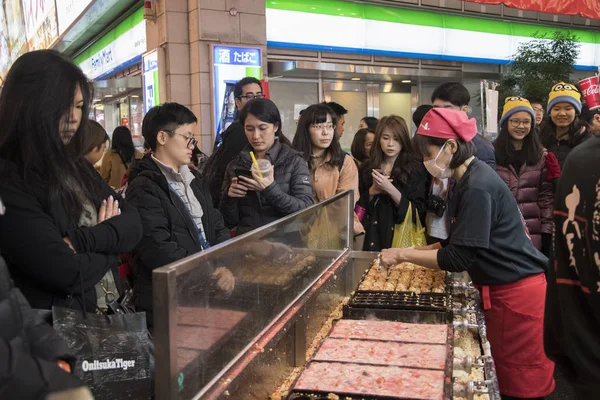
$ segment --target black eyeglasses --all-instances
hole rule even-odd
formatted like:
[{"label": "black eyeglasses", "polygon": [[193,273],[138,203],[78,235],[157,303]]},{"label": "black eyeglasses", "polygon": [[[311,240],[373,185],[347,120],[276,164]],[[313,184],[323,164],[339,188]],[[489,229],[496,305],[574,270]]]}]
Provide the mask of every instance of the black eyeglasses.
[{"label": "black eyeglasses", "polygon": [[181,133],[179,133],[167,130],[163,130],[163,131],[168,133],[171,135],[174,133],[179,135],[183,137],[188,140],[187,147],[188,147],[191,145],[195,147],[197,145],[198,141],[198,140],[195,139],[194,136],[189,136],[189,137]]},{"label": "black eyeglasses", "polygon": [[521,125],[522,125],[526,128],[531,126],[532,121],[530,120],[526,120],[510,119],[509,121],[511,124],[513,128],[517,128]]},{"label": "black eyeglasses", "polygon": [[239,98],[244,98],[248,100],[249,101],[255,99],[260,99],[265,97],[262,93],[258,93],[256,94],[250,94],[239,96]]}]

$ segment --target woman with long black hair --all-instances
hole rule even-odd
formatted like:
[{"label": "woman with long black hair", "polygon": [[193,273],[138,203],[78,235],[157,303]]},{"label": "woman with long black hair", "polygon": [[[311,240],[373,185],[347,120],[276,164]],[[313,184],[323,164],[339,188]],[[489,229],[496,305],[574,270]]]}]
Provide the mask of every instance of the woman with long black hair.
[{"label": "woman with long black hair", "polygon": [[127,127],[123,126],[119,126],[113,131],[112,142],[112,146],[110,151],[106,152],[102,160],[101,171],[101,175],[106,182],[113,188],[117,188],[121,187],[123,177],[128,170],[135,158],[140,159],[143,155],[135,149],[131,133]]},{"label": "woman with long black hair", "polygon": [[[280,112],[274,103],[267,99],[255,99],[248,102],[238,115],[239,120],[244,128],[249,145],[228,165],[223,186],[223,192],[220,209],[227,227],[232,228],[237,227],[238,234],[244,233],[269,223],[305,208],[313,204],[313,199],[308,166],[302,154],[291,147],[283,134]],[[268,160],[271,166],[261,177],[252,167],[251,150],[258,160]]]},{"label": "woman with long black hair", "polygon": [[[335,132],[337,116],[326,104],[315,104],[304,110],[300,118],[293,143],[293,148],[301,152],[308,164],[311,175],[311,182],[315,201],[319,202],[347,190],[353,190],[355,202],[359,200],[358,179],[358,170],[352,157],[343,151]],[[365,232],[359,220],[355,216],[354,227],[354,236]]]},{"label": "woman with long black hair", "polygon": [[535,113],[528,100],[520,97],[508,97],[505,102],[503,114],[500,123],[500,133],[495,143],[496,165],[496,172],[508,186],[516,200],[525,221],[534,245],[548,257],[550,253],[552,234],[552,218],[554,194],[553,185],[553,179],[557,179],[560,175],[560,169],[555,156],[544,149],[535,130]]},{"label": "woman with long black hair", "polygon": [[117,254],[132,251],[142,234],[140,218],[136,210],[128,205],[104,182],[85,158],[89,137],[86,133],[88,111],[92,95],[85,74],[71,61],[53,50],[28,52],[16,60],[8,73],[0,98],[0,195],[6,205],[7,213],[0,221],[0,248],[16,285],[34,308],[47,309],[58,306],[95,311],[99,298],[104,298],[103,289],[118,290]]},{"label": "woman with long black hair", "polygon": [[409,207],[413,208],[413,219],[417,218],[414,211],[418,211],[419,218],[423,219],[425,215],[425,206],[427,190],[429,181],[426,170],[415,154],[406,122],[399,116],[392,115],[382,118],[378,123],[373,146],[370,153],[371,157],[360,167],[360,198],[357,204],[366,211],[362,222],[366,232],[364,246],[364,250],[375,251],[391,247],[392,243],[395,225],[403,223]]},{"label": "woman with long black hair", "polygon": [[540,136],[544,147],[555,155],[561,168],[571,150],[589,138],[590,136],[585,126],[581,121],[579,117],[582,110],[581,95],[575,85],[563,82],[560,82],[552,87],[547,108],[549,116],[543,122],[540,129]]}]

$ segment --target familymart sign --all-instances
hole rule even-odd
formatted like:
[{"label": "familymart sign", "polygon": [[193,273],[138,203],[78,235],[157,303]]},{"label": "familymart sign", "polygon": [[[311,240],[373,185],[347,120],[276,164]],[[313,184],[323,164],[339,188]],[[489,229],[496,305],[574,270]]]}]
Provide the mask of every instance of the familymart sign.
[{"label": "familymart sign", "polygon": [[142,8],[141,8],[126,19],[95,43],[75,60],[80,67],[89,79],[97,80],[105,77],[128,65],[141,60],[141,56],[147,51],[146,36],[146,27]]},{"label": "familymart sign", "polygon": [[[338,0],[266,0],[267,44],[271,47],[356,53],[416,58],[427,58],[457,61],[502,64],[508,64],[520,44],[533,40],[536,33],[551,34],[556,28],[505,21],[479,18],[462,15],[453,15],[417,10],[412,10]],[[570,31],[577,36],[580,44],[580,54],[576,62],[576,68],[596,70],[600,62],[600,32],[574,29]]]}]

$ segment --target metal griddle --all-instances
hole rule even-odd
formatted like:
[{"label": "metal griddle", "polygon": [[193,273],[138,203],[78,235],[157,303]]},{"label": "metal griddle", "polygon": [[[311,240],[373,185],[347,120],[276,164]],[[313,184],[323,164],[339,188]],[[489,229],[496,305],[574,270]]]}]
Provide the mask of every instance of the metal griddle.
[{"label": "metal griddle", "polygon": [[[404,291],[366,290],[356,290],[343,310],[345,318],[360,319],[373,318],[412,323],[427,323],[444,324],[451,323],[453,319],[451,290],[452,286],[451,277],[447,273],[446,280],[446,289],[445,293],[424,292],[419,294]],[[370,269],[363,274],[358,286],[360,288]]]},{"label": "metal griddle", "polygon": [[[453,397],[453,382],[452,378],[453,364],[454,330],[450,325],[447,331],[446,346],[446,361],[444,371],[444,383],[443,400],[451,400]],[[293,389],[296,383],[304,371],[310,364],[312,360],[304,366],[303,371],[298,376],[292,385],[287,400],[329,400],[328,395],[333,392],[328,392],[299,390],[297,391]],[[374,395],[352,394],[341,392],[336,392],[332,394],[339,396],[340,400],[425,400],[416,397],[380,396]],[[334,322],[330,331],[323,341],[331,335],[337,321]],[[347,364],[361,364],[335,361],[330,363]],[[422,368],[416,368],[400,367],[407,369],[424,369]],[[325,363],[328,361],[314,361],[321,363]],[[391,367],[388,365],[379,365],[380,366]],[[370,363],[367,365],[377,365]]]}]

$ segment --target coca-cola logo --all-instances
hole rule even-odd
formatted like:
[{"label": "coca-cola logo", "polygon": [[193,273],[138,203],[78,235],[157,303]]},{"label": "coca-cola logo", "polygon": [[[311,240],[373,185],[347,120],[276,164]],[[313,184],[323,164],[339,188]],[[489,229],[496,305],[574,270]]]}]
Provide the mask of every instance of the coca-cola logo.
[{"label": "coca-cola logo", "polygon": [[599,96],[600,94],[600,89],[598,84],[596,83],[594,84],[590,84],[590,85],[587,89],[583,89],[582,92],[583,95],[587,97],[588,96],[592,95],[595,96]]}]

